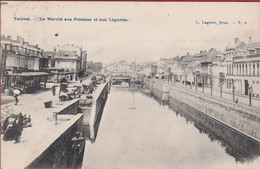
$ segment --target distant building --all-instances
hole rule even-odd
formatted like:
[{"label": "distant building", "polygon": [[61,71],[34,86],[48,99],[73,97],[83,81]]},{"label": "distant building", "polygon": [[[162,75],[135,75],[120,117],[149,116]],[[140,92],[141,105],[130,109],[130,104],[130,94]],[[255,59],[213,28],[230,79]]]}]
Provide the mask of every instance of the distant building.
[{"label": "distant building", "polygon": [[251,42],[251,43],[238,47],[240,48],[236,47],[235,49],[231,50],[226,50],[226,52],[230,52],[231,51],[235,54],[232,55],[232,61],[228,62],[229,64],[227,67],[227,77],[230,81],[229,88],[232,88],[232,82],[234,83],[235,91],[243,94],[248,95],[249,93],[249,89],[251,86],[253,90],[252,94],[257,97],[260,97],[260,67],[259,69],[260,61],[260,42]]},{"label": "distant building", "polygon": [[234,57],[236,56],[238,52],[244,48],[246,44],[238,39],[239,38],[234,38],[234,42],[230,44],[228,44],[225,50],[226,60],[227,73],[226,74],[226,87],[231,90],[231,89],[233,78],[231,75],[232,75],[234,70],[233,61]]},{"label": "distant building", "polygon": [[102,67],[103,69],[102,62],[95,62],[89,61],[91,62],[87,62],[88,71],[92,73],[101,73]]},{"label": "distant building", "polygon": [[74,81],[76,81],[78,79],[78,75],[80,71],[80,59],[79,57],[74,55],[71,51],[58,51],[55,56],[55,68],[58,69],[64,69],[65,72],[71,73],[72,74],[68,75],[67,80]]},{"label": "distant building", "polygon": [[225,55],[221,53],[219,54],[217,54],[215,59],[212,62],[212,78],[213,82],[212,80],[213,86],[214,88],[225,87],[223,82],[223,84],[222,85],[222,80],[224,83],[224,79],[226,76],[227,69],[225,59]]},{"label": "distant building", "polygon": [[76,69],[75,74],[75,79],[80,78],[86,75],[87,73],[87,52],[85,51],[83,51],[83,47],[81,47],[71,44],[72,45],[68,44],[60,47],[58,45],[57,50],[57,51],[61,52],[68,51],[66,52],[70,52],[72,53],[74,57],[78,57],[79,59],[79,67],[78,65],[74,68]]},{"label": "distant building", "polygon": [[78,46],[71,44],[72,45],[67,44],[69,45],[54,47],[54,51],[45,51],[44,54],[44,58],[48,59],[48,68],[45,69],[53,74],[53,75],[49,80],[54,82],[69,81],[76,81],[80,78],[84,77],[87,73],[87,55],[86,51],[83,51],[82,47],[78,47]]}]

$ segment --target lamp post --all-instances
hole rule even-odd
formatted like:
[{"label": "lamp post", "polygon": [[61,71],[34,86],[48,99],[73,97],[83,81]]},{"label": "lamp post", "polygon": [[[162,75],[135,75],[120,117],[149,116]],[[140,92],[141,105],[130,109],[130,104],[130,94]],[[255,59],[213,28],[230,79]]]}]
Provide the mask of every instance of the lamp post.
[{"label": "lamp post", "polygon": [[232,79],[232,89],[233,101],[235,101],[235,92],[234,79]]},{"label": "lamp post", "polygon": [[210,85],[211,91],[211,95],[212,97],[213,84],[213,80],[211,75],[210,77]]},{"label": "lamp post", "polygon": [[197,80],[200,75],[200,73],[201,72],[197,71],[195,73],[195,82],[196,92],[197,90]]},{"label": "lamp post", "polygon": [[251,106],[252,100],[253,86],[249,87],[249,106]]},{"label": "lamp post", "polygon": [[203,94],[204,92],[204,76],[202,79],[203,83],[202,84],[203,90]]},{"label": "lamp post", "polygon": [[197,74],[195,77],[195,83],[196,93],[197,91]]},{"label": "lamp post", "polygon": [[224,78],[222,77],[221,76],[219,80],[220,94],[221,99],[222,97],[222,89],[224,82]]}]

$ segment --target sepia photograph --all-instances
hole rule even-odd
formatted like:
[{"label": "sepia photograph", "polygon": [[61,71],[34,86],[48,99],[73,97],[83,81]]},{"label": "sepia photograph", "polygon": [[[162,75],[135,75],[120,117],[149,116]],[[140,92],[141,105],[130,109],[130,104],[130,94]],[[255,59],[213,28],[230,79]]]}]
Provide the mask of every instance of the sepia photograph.
[{"label": "sepia photograph", "polygon": [[1,135],[0,146],[1,152],[0,169],[147,169],[258,169],[260,165],[260,11],[260,2],[143,2],[131,1],[125,2],[107,1],[1,1]]}]

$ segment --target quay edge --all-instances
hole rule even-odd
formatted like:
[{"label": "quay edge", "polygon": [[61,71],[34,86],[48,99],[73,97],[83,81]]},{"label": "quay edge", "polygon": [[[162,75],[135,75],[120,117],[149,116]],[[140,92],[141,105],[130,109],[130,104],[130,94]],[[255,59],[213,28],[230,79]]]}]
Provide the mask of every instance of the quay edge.
[{"label": "quay edge", "polygon": [[173,100],[178,102],[190,107],[216,120],[234,130],[244,135],[260,144],[260,128],[259,126],[260,122],[260,118],[259,114],[241,108],[234,105],[237,103],[229,104],[219,98],[212,97],[201,94],[203,93],[198,93],[193,91],[187,90],[165,83],[160,82],[155,79],[144,79],[144,87],[148,88],[152,94],[164,101],[169,102]]}]

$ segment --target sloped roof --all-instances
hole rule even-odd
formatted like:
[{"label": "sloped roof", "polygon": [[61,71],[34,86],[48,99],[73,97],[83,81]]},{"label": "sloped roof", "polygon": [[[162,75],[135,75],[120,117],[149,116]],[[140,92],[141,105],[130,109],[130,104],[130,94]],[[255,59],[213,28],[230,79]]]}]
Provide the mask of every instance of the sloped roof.
[{"label": "sloped roof", "polygon": [[214,61],[217,57],[217,55],[221,54],[221,52],[216,50],[212,50],[214,51],[208,51],[205,56],[204,55],[201,63],[209,63],[213,62],[213,59]]},{"label": "sloped roof", "polygon": [[228,44],[226,48],[226,50],[233,49],[241,49],[246,45],[243,41],[239,41],[237,42],[233,42]]},{"label": "sloped roof", "polygon": [[254,50],[256,48],[260,48],[260,42],[253,42],[255,43],[250,43],[243,48],[246,50],[253,49]]},{"label": "sloped roof", "polygon": [[183,62],[190,62],[192,60],[193,56],[188,54],[188,55],[181,56],[180,61]]},{"label": "sloped roof", "polygon": [[52,59],[55,58],[56,52],[52,51],[44,51],[43,54],[44,59],[45,58],[49,58],[50,55]]},{"label": "sloped roof", "polygon": [[[65,56],[68,57],[75,57],[73,53],[70,51],[59,50],[58,53],[57,51],[55,56],[58,57],[65,57]],[[68,56],[66,56],[66,55],[67,55]]]},{"label": "sloped roof", "polygon": [[217,54],[215,59],[212,61],[225,61],[225,55],[222,53],[218,53],[220,54]]},{"label": "sloped roof", "polygon": [[7,41],[14,42],[18,43],[19,41],[11,39],[11,38],[4,36],[1,35],[1,41]]},{"label": "sloped roof", "polygon": [[253,42],[255,43],[250,43],[243,47],[245,48],[238,50],[235,52],[235,56],[234,59],[248,58],[253,57],[259,57],[259,54],[254,54],[248,55],[247,51],[250,50],[255,50],[256,48],[259,49],[260,47],[260,42]]}]

